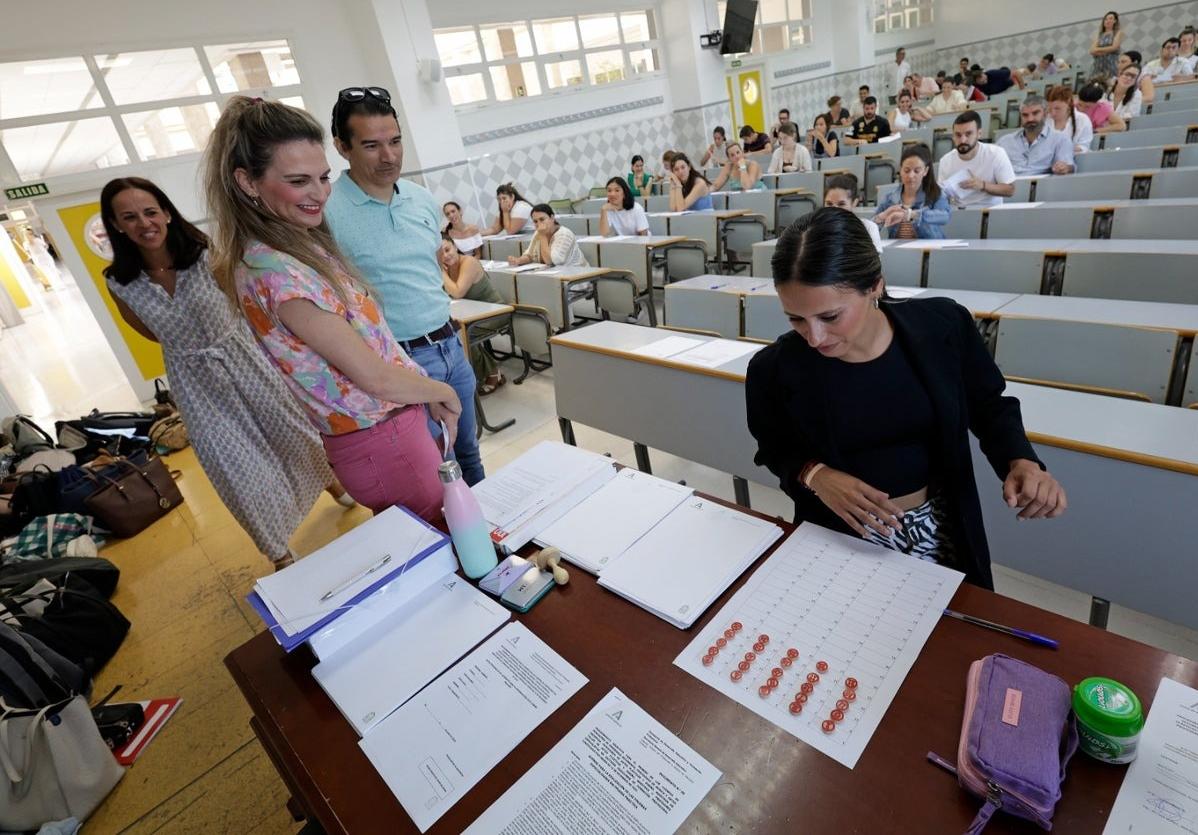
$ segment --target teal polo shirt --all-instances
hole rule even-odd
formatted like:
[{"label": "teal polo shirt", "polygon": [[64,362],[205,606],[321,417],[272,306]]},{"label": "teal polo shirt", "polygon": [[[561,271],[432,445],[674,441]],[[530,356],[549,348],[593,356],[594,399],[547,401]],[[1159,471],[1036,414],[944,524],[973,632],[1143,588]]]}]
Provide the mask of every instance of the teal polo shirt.
[{"label": "teal polo shirt", "polygon": [[325,217],[342,252],[380,295],[386,320],[396,339],[405,342],[435,330],[448,322],[450,300],[444,290],[437,254],[441,240],[440,231],[441,213],[430,191],[401,178],[388,205],[366,194],[345,171],[335,181],[325,209]]}]

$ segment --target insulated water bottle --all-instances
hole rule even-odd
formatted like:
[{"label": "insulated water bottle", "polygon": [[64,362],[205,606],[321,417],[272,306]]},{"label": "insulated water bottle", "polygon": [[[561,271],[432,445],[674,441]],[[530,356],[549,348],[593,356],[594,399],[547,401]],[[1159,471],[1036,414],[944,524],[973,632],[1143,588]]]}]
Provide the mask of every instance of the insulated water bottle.
[{"label": "insulated water bottle", "polygon": [[439,465],[439,475],[444,491],[443,511],[461,567],[467,577],[474,579],[484,576],[498,564],[497,554],[489,534],[489,529],[476,498],[462,477],[461,469],[456,461],[450,460]]}]

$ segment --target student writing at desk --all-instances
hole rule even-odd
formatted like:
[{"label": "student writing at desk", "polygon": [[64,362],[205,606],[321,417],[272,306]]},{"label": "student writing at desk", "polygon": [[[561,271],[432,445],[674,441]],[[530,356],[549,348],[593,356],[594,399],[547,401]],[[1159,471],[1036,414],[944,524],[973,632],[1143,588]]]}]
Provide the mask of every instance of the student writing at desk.
[{"label": "student writing at desk", "polygon": [[508,256],[509,265],[516,266],[533,263],[539,263],[551,266],[589,266],[579,247],[574,232],[558,223],[551,207],[547,204],[538,204],[532,208],[532,218],[536,231],[524,254],[518,257]]},{"label": "student writing at desk", "polygon": [[600,207],[600,234],[604,236],[623,235],[641,236],[649,234],[649,221],[643,207],[635,201],[625,181],[618,177],[613,177],[606,183],[606,193],[607,201]]},{"label": "student writing at desk", "polygon": [[823,208],[796,221],[781,237],[771,263],[779,301],[793,328],[751,360],[746,377],[747,426],[759,445],[755,461],[778,475],[783,490],[795,501],[796,519],[863,536],[886,547],[957,568],[974,584],[993,588],[988,549],[967,435],[971,430],[1002,483],[1002,498],[1023,519],[1058,517],[1067,507],[1064,489],[1042,466],[1025,434],[1018,400],[1004,395],[1005,382],[978,333],[971,314],[951,300],[936,298],[901,301],[887,299],[879,256],[863,226],[853,214],[840,208]]}]

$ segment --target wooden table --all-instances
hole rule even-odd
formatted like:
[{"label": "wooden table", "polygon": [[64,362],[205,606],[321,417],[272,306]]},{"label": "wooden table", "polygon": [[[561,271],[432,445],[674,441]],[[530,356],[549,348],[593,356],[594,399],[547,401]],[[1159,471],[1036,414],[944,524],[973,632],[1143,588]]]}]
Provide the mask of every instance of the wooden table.
[{"label": "wooden table", "polygon": [[[506,318],[509,322],[514,309],[513,305],[492,303],[465,299],[456,299],[451,301],[450,310],[451,319],[458,323],[461,342],[468,358],[472,344],[471,331],[475,328],[481,328],[485,323]],[[513,418],[496,425],[489,424],[480,396],[476,385],[475,396],[475,409],[480,436],[483,429],[495,433],[510,427],[517,421]],[[493,330],[477,341],[484,341],[494,334]]]},{"label": "wooden table", "polygon": [[[1198,685],[1198,664],[966,584],[953,596],[953,608],[987,619],[1027,628],[1060,640],[1061,650],[1053,651],[947,618],[937,626],[855,769],[845,768],[672,665],[673,660],[749,575],[747,571],[688,632],[679,630],[599,586],[591,575],[573,568],[569,585],[555,590],[520,620],[590,679],[587,685],[541,724],[428,831],[435,834],[461,832],[557,743],[614,685],[724,773],[679,831],[689,833],[932,833],[965,831],[981,803],[959,788],[955,779],[924,759],[929,750],[955,761],[969,663],[992,652],[1003,652],[1034,663],[1073,684],[1090,675],[1112,676],[1131,687],[1148,707],[1162,675]],[[231,653],[224,662],[253,710],[251,725],[301,809],[331,833],[414,833],[418,831],[357,745],[358,738],[308,672],[315,662],[305,646],[288,657],[265,631]],[[1080,753],[1073,759],[1054,821],[1054,833],[1100,833],[1126,769],[1099,763]],[[1040,831],[1029,824],[997,814],[987,833],[1031,833]]]}]

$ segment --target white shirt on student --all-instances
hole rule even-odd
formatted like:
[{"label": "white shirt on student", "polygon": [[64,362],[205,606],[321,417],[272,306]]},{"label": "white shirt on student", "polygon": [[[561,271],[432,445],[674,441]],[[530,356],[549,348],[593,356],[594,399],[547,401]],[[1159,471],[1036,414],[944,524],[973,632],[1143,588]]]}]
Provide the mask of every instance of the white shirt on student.
[{"label": "white shirt on student", "polygon": [[887,78],[887,93],[890,95],[897,95],[897,92],[902,89],[905,78],[911,74],[911,65],[906,59],[897,64],[892,62],[888,65],[889,71]]},{"label": "white shirt on student", "polygon": [[1154,83],[1163,83],[1173,81],[1175,77],[1190,74],[1192,67],[1185,59],[1175,57],[1167,68],[1162,65],[1162,60],[1157,58],[1144,65],[1142,75],[1151,78]]},{"label": "white shirt on student", "polygon": [[[814,166],[811,155],[807,148],[801,144],[796,144],[793,149],[792,160],[789,170],[791,172],[808,172],[813,170]],[[780,145],[773,151],[767,172],[772,174],[781,173],[787,173],[784,160],[784,148]]]},{"label": "white shirt on student", "polygon": [[1074,121],[1072,138],[1075,154],[1089,153],[1094,135],[1093,124],[1088,116],[1080,110],[1074,109],[1073,114]]},{"label": "white shirt on student", "polygon": [[876,222],[868,218],[859,218],[865,226],[877,251],[880,253],[884,250],[879,228]]},{"label": "white shirt on student", "polygon": [[[974,176],[986,182],[1005,184],[1015,183],[1015,175],[1012,164],[1005,150],[996,144],[979,142],[974,159],[963,160],[958,151],[954,149],[943,156],[939,162],[937,176],[938,182],[942,185],[959,171],[967,170]],[[951,204],[956,208],[973,207],[987,207],[999,205],[1003,202],[1003,197],[978,190],[966,192],[960,199],[950,199]]]},{"label": "white shirt on student", "polygon": [[1120,96],[1120,101],[1115,101],[1109,93],[1107,97],[1114,104],[1114,113],[1126,120],[1140,115],[1142,110],[1142,92],[1137,88],[1134,92],[1130,101],[1126,104],[1122,104],[1122,96]]},{"label": "white shirt on student", "polygon": [[610,230],[614,236],[634,236],[643,231],[648,231],[650,227],[647,215],[643,207],[635,201],[631,209],[608,210],[607,217]]},{"label": "white shirt on student", "polygon": [[510,212],[511,219],[523,219],[524,222],[519,231],[529,231],[535,228],[531,219],[532,207],[528,202],[521,200],[515,202]]}]

